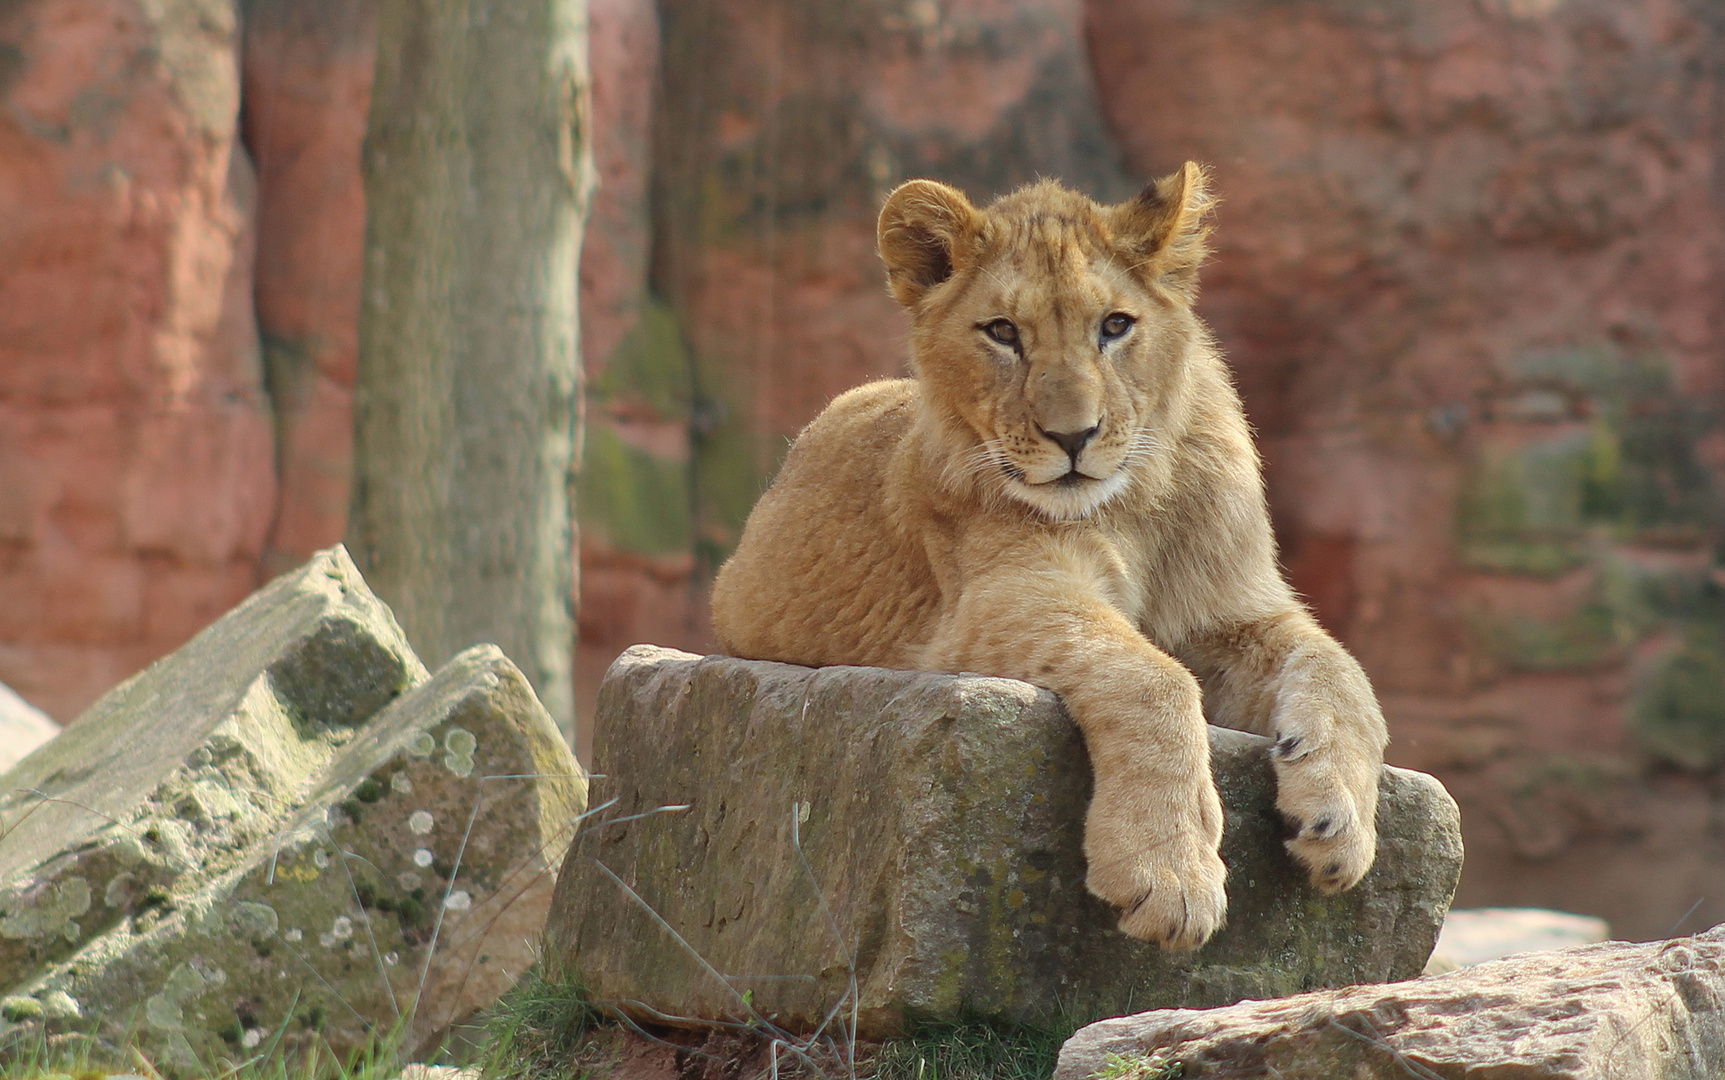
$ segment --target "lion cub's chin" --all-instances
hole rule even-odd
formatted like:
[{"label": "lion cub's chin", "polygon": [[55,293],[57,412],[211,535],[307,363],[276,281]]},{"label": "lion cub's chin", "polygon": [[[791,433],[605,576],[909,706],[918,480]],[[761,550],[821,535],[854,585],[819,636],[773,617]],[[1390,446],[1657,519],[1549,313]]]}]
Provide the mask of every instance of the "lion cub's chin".
[{"label": "lion cub's chin", "polygon": [[1038,484],[1008,477],[1005,485],[1007,494],[1054,520],[1063,521],[1081,520],[1088,517],[1124,491],[1130,482],[1130,473],[1123,468],[1102,479],[1081,478],[1074,481],[1064,477]]}]

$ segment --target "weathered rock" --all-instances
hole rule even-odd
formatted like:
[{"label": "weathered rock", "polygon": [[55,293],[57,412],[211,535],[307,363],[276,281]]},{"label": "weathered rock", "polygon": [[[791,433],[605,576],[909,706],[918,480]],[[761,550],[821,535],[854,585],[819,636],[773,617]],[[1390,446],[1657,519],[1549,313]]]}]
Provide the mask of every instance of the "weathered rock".
[{"label": "weathered rock", "polygon": [[387,610],[367,589],[343,549],[335,548],[267,586],[180,649],[109,692],[61,735],[0,778],[0,986],[15,984],[42,964],[63,959],[96,935],[161,903],[185,875],[203,878],[228,871],[248,848],[269,838],[312,790],[362,722],[427,675]]},{"label": "weathered rock", "polygon": [[57,735],[61,729],[47,714],[36,708],[3,683],[0,683],[0,772],[8,770],[20,760]]},{"label": "weathered rock", "polygon": [[[239,865],[190,894],[172,896],[159,919],[130,919],[17,991],[44,1003],[69,1000],[116,1036],[128,1033],[160,1061],[186,1071],[269,1041],[291,1051],[318,1039],[345,1050],[407,1015],[406,1046],[422,1047],[441,1030],[495,1000],[535,960],[532,943],[544,921],[558,858],[583,804],[584,783],[561,738],[519,670],[493,646],[475,646],[372,720],[278,835],[250,848]],[[141,1025],[129,1014],[142,1002]]]},{"label": "weathered rock", "polygon": [[1309,993],[1277,1001],[1253,1001],[1210,1011],[1164,1010],[1104,1021],[1079,1031],[1062,1049],[1054,1080],[1086,1080],[1100,1076],[1149,1078],[1176,1075],[1223,1080],[1278,1076],[1286,1080],[1401,1080],[1413,1077],[1534,1080],[1712,1080],[1725,1072],[1725,926],[1694,937],[1642,944],[1609,942],[1498,960],[1453,973],[1406,982]]},{"label": "weathered rock", "polygon": [[158,1065],[186,1074],[262,1045],[291,1050],[318,1040],[344,1052],[406,1016],[410,1048],[489,1002],[533,961],[530,944],[544,921],[555,865],[586,795],[579,769],[520,672],[492,645],[470,648],[429,679],[388,614],[337,547],[266,588],[179,651],[110,693],[77,725],[3,778],[5,838],[0,839],[0,977],[13,1019],[30,1016],[142,1045]]},{"label": "weathered rock", "polygon": [[1200,952],[1173,956],[1115,931],[1116,913],[1084,892],[1081,829],[1090,775],[1081,737],[1051,693],[1011,680],[843,667],[812,669],[634,647],[617,660],[601,691],[596,758],[606,813],[582,833],[563,866],[547,932],[547,956],[581,978],[603,1004],[641,1018],[765,1019],[791,1030],[814,1028],[836,1008],[855,1009],[863,1036],[891,1034],[912,1017],[1043,1020],[1116,1014],[1146,1004],[1214,1005],[1326,986],[1413,976],[1429,954],[1459,873],[1461,850],[1456,810],[1438,783],[1423,775],[1390,768],[1383,773],[1378,861],[1365,882],[1343,897],[1325,898],[1311,889],[1282,847],[1266,739],[1212,727],[1213,766],[1229,818],[1222,852],[1230,867],[1230,925]]}]

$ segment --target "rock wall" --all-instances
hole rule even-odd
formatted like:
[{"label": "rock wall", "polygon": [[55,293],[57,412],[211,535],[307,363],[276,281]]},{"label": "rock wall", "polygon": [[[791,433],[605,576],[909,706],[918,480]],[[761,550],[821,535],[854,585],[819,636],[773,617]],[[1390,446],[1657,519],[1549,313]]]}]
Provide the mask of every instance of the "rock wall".
[{"label": "rock wall", "polygon": [[369,104],[377,31],[377,0],[249,0],[244,4],[243,71],[243,136],[258,171],[258,253],[254,296],[267,386],[275,413],[275,467],[280,492],[262,560],[262,577],[283,573],[344,536],[348,506],[353,432],[352,399],[356,365],[365,211],[360,155]]},{"label": "rock wall", "polygon": [[68,719],[121,679],[191,636],[252,589],[275,506],[270,413],[262,382],[252,292],[256,180],[239,138],[238,12],[220,0],[25,0],[0,9],[0,296],[0,665],[0,679],[59,719]]}]

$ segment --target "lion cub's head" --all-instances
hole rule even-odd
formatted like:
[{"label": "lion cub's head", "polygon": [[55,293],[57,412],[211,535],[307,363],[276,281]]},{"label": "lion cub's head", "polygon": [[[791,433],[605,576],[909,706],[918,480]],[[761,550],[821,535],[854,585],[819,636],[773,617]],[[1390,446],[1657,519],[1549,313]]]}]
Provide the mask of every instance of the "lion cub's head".
[{"label": "lion cub's head", "polygon": [[1191,162],[1126,203],[1107,207],[1046,180],[976,209],[959,190],[930,180],[907,181],[890,195],[879,219],[879,246],[892,292],[912,318],[911,358],[927,402],[943,415],[959,443],[948,475],[1003,492],[1055,519],[1085,517],[1128,488],[1140,465],[1157,452],[1159,432],[1183,385],[1182,366],[1204,332],[1191,311],[1198,267],[1205,255],[1206,213],[1212,202],[1202,168]]}]

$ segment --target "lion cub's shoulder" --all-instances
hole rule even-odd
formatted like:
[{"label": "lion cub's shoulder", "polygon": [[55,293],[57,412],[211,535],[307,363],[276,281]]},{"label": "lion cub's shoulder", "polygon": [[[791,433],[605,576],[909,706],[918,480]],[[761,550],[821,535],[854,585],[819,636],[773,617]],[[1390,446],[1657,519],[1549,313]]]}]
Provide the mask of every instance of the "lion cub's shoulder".
[{"label": "lion cub's shoulder", "polygon": [[917,395],[917,384],[908,378],[870,382],[839,395],[799,433],[774,486],[791,483],[813,473],[827,486],[863,468],[869,470],[871,483],[880,480],[876,470],[905,437],[913,420]]},{"label": "lion cub's shoulder", "polygon": [[880,380],[864,384],[844,392],[832,400],[819,416],[805,428],[805,433],[830,425],[878,424],[885,422],[896,427],[909,422],[918,391],[915,380],[901,378]]}]

